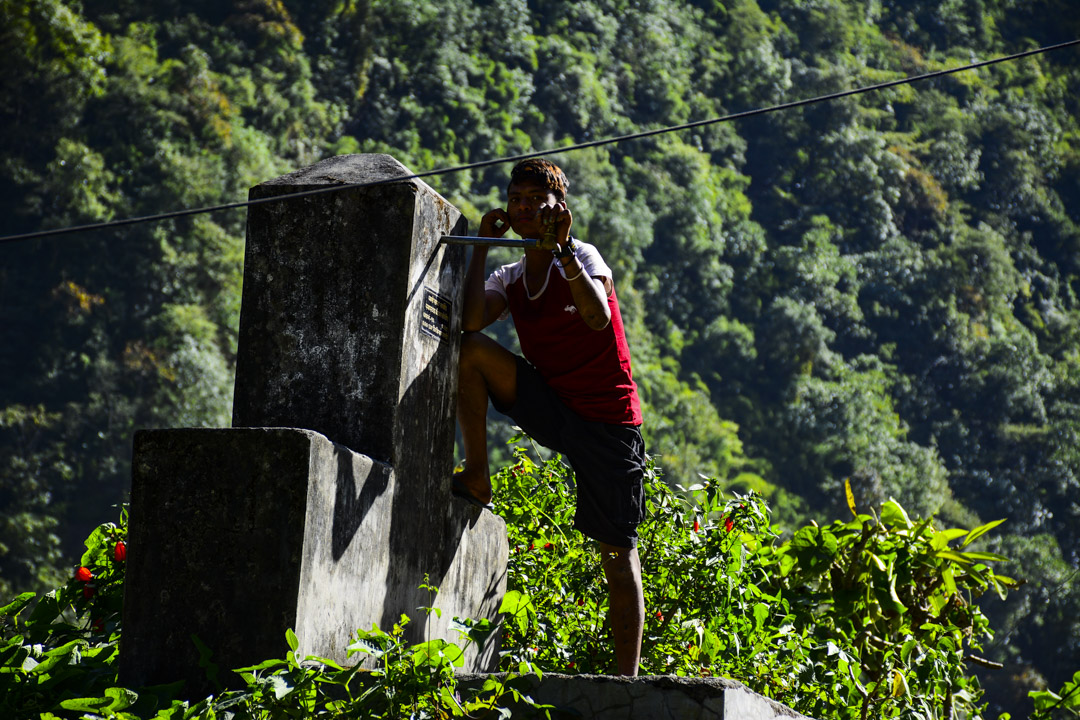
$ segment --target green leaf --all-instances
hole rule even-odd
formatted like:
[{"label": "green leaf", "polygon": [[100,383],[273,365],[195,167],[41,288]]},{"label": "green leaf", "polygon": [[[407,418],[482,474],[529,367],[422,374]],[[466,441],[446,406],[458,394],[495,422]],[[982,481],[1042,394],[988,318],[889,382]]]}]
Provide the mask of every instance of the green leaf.
[{"label": "green leaf", "polygon": [[36,597],[36,593],[32,592],[27,592],[19,595],[10,603],[0,608],[0,615],[14,617],[20,612]]},{"label": "green leaf", "polygon": [[130,689],[117,687],[113,687],[105,690],[105,695],[113,700],[108,710],[112,712],[119,712],[132,706],[138,699],[138,694]]},{"label": "green leaf", "polygon": [[943,584],[949,596],[953,595],[957,593],[957,587],[955,583],[954,572],[952,566],[946,566],[942,572]]},{"label": "green leaf", "polygon": [[218,682],[218,665],[211,660],[213,652],[197,635],[193,634],[190,637],[199,654],[198,666],[204,670],[208,678],[216,685]]},{"label": "green leaf", "polygon": [[931,542],[931,548],[935,550],[943,550],[947,548],[949,542],[959,537],[962,537],[968,534],[968,530],[954,528],[936,532]]},{"label": "green leaf", "polygon": [[366,653],[378,658],[385,654],[385,650],[374,643],[362,638],[358,638],[347,646],[347,654],[350,656],[355,653]]},{"label": "green leaf", "polygon": [[993,521],[992,521],[971,530],[967,535],[960,547],[965,547],[977,539],[990,530],[1005,522],[1005,518]]},{"label": "green leaf", "polygon": [[522,634],[526,633],[528,629],[530,616],[536,613],[533,606],[532,599],[527,595],[516,590],[508,591],[501,604],[499,612],[511,615],[518,629]]},{"label": "green leaf", "polygon": [[113,702],[113,698],[107,697],[86,697],[84,698],[74,698],[66,700],[60,702],[59,706],[63,709],[79,712],[92,713],[96,713],[110,707]]},{"label": "green leaf", "polygon": [[412,658],[414,665],[441,666],[448,663],[460,668],[464,663],[463,657],[464,653],[459,647],[442,639],[436,639],[415,646]]},{"label": "green leaf", "polygon": [[882,506],[881,518],[883,523],[892,527],[901,527],[905,529],[911,529],[913,525],[906,512],[900,504],[894,500],[891,499]]},{"label": "green leaf", "polygon": [[895,604],[898,612],[906,612],[907,608],[900,599],[896,591],[895,584],[896,580],[894,576],[890,578],[889,591],[889,595]]},{"label": "green leaf", "polygon": [[1062,697],[1049,690],[1043,691],[1031,691],[1027,694],[1033,699],[1036,711],[1041,711],[1049,709],[1061,701]]},{"label": "green leaf", "polygon": [[507,614],[516,615],[528,603],[528,599],[522,592],[515,590],[509,590],[504,597],[498,612]]},{"label": "green leaf", "polygon": [[28,623],[32,624],[40,622],[51,623],[60,613],[60,606],[57,597],[57,591],[54,590],[48,593],[41,598],[31,614]]},{"label": "green leaf", "polygon": [[237,668],[235,668],[235,672],[252,672],[260,670],[274,669],[287,666],[288,664],[285,660],[278,658],[273,658],[264,661],[256,665]]},{"label": "green leaf", "polygon": [[990,580],[993,586],[996,593],[1002,601],[1007,600],[1007,591],[1005,587],[999,582],[995,576],[991,575]]},{"label": "green leaf", "polygon": [[974,551],[965,551],[961,554],[973,560],[983,560],[1003,562],[1007,562],[1008,558],[994,553]]},{"label": "green leaf", "polygon": [[291,651],[295,652],[298,648],[299,644],[298,639],[293,630],[291,628],[286,630],[286,637],[287,643]]},{"label": "green leaf", "polygon": [[846,501],[849,509],[853,516],[858,517],[855,501],[849,478],[845,478],[844,484]]},{"label": "green leaf", "polygon": [[53,649],[45,653],[45,659],[34,668],[34,673],[40,675],[49,673],[57,667],[68,663],[73,660],[77,662],[79,658],[78,651],[80,645],[85,645],[85,641],[79,640],[75,640]]},{"label": "green leaf", "polygon": [[753,606],[754,624],[755,630],[759,630],[764,626],[765,622],[769,615],[770,611],[768,606],[763,603],[758,603]]},{"label": "green leaf", "polygon": [[97,527],[85,541],[86,550],[81,557],[80,564],[86,567],[105,564],[112,545],[110,541],[115,528],[111,522]]}]

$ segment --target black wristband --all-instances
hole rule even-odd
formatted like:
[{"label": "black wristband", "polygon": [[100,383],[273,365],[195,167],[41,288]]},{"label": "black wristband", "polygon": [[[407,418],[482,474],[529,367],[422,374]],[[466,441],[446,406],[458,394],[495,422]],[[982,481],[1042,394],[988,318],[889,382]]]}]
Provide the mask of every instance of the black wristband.
[{"label": "black wristband", "polygon": [[573,238],[568,238],[566,244],[561,248],[557,248],[552,251],[554,256],[559,259],[565,259],[574,256],[579,246]]}]

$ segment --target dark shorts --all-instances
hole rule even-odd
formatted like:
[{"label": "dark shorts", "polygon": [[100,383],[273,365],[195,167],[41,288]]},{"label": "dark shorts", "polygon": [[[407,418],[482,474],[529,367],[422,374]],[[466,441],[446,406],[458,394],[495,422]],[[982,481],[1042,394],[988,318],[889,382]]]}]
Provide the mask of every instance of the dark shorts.
[{"label": "dark shorts", "polygon": [[517,360],[517,401],[510,409],[493,402],[496,410],[512,418],[519,427],[540,444],[562,454],[569,462],[575,473],[578,499],[574,527],[587,536],[615,547],[632,548],[637,544],[636,527],[645,519],[644,478],[646,460],[643,440],[638,426],[610,424],[585,420],[565,405],[533,366],[518,355]]}]

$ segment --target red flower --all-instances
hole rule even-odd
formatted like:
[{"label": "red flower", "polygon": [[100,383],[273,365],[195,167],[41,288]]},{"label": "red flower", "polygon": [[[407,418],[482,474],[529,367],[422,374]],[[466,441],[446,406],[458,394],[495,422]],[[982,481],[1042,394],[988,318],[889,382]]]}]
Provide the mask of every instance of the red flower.
[{"label": "red flower", "polygon": [[116,543],[114,550],[114,559],[118,562],[122,562],[126,560],[126,542],[120,541]]},{"label": "red flower", "polygon": [[82,582],[87,582],[93,578],[93,574],[88,568],[80,566],[77,570],[75,574],[75,580]]},{"label": "red flower", "polygon": [[692,529],[694,533],[698,533],[700,529],[700,525],[699,520],[695,518],[694,522],[693,523]]},{"label": "red flower", "polygon": [[83,597],[89,599],[95,594],[96,590],[94,586],[90,585],[85,585],[82,590]]},{"label": "red flower", "polygon": [[664,619],[662,612],[658,610],[655,614],[656,618],[657,617],[662,623]]},{"label": "red flower", "polygon": [[734,527],[734,522],[730,517],[726,517],[724,523],[726,533],[727,532],[731,532]]}]

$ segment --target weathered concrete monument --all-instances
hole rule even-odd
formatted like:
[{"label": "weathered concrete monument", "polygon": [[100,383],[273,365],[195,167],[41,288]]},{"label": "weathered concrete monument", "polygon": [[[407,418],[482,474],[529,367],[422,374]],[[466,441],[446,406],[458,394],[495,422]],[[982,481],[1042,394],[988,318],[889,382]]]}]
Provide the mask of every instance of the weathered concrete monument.
[{"label": "weathered concrete monument", "polygon": [[[390,628],[404,613],[412,618],[407,638],[460,640],[448,627],[454,616],[494,619],[505,590],[506,534],[501,518],[452,500],[448,486],[453,465],[454,420],[464,249],[440,245],[439,237],[466,229],[460,213],[422,181],[393,181],[412,173],[386,154],[336,157],[252,188],[251,199],[347,184],[390,182],[251,206],[249,214],[232,429],[142,430],[135,438],[128,566],[120,672],[126,683],[147,684],[187,679],[191,688],[210,688],[194,636],[213,653],[209,660],[224,671],[285,653],[284,629],[295,628],[301,658],[310,653],[345,663],[347,643],[357,628]],[[478,671],[493,669],[495,646],[467,655],[466,667]],[[435,596],[418,588],[425,582],[440,589]],[[440,607],[441,617],[417,609],[424,606]]]}]

